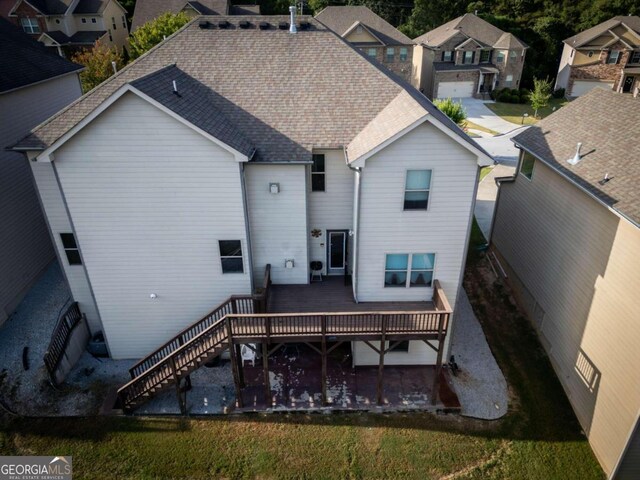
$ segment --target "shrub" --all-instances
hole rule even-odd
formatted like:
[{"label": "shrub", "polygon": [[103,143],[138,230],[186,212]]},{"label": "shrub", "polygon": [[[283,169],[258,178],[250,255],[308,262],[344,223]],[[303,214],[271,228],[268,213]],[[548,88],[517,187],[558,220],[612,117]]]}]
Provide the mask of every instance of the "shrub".
[{"label": "shrub", "polygon": [[434,105],[458,125],[462,126],[467,116],[466,112],[462,104],[454,101],[450,98],[447,99],[434,100]]}]

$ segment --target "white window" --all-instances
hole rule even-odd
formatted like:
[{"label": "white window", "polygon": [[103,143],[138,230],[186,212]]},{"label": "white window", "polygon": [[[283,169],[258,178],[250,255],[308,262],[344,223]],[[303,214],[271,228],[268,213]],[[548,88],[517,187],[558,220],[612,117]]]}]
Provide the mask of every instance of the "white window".
[{"label": "white window", "polygon": [[510,59],[515,60],[517,57],[517,52],[513,50],[512,49],[509,53],[509,55]]},{"label": "white window", "polygon": [[387,48],[386,51],[386,61],[390,63],[394,62],[395,54],[395,49],[393,48]]},{"label": "white window", "polygon": [[513,75],[507,75],[506,78],[505,82],[505,86],[511,86],[513,81]]},{"label": "white window", "polygon": [[97,24],[97,19],[94,17],[95,18],[91,18],[91,22],[95,24],[96,22]]},{"label": "white window", "polygon": [[325,192],[325,177],[326,173],[325,168],[325,154],[313,154],[312,158],[313,162],[311,169],[311,182],[312,192]]},{"label": "white window", "polygon": [[408,57],[408,48],[404,47],[401,47],[399,57],[400,61],[405,62],[407,61]]},{"label": "white window", "polygon": [[411,254],[387,254],[385,258],[385,288],[399,288],[430,287],[432,286],[435,261],[435,253],[413,253]]},{"label": "white window", "polygon": [[463,56],[463,64],[472,64],[474,60],[474,56],[475,52],[473,51],[464,51]]},{"label": "white window", "polygon": [[451,51],[443,51],[442,54],[442,61],[445,62],[449,62],[453,61],[453,52]]},{"label": "white window", "polygon": [[496,63],[500,64],[505,62],[505,55],[504,51],[497,51],[496,58]]},{"label": "white window", "polygon": [[612,50],[609,54],[607,61],[608,64],[617,64],[620,58],[620,53],[622,53],[618,50]]},{"label": "white window", "polygon": [[220,240],[219,244],[221,263],[223,273],[243,273],[243,261],[241,244],[241,240]]},{"label": "white window", "polygon": [[368,57],[372,59],[376,59],[377,55],[377,49],[375,48],[369,48],[367,51],[367,53]]},{"label": "white window", "polygon": [[37,19],[33,18],[22,18],[21,21],[21,25],[23,29],[24,32],[32,34],[40,33],[40,28]]},{"label": "white window", "polygon": [[79,251],[75,237],[73,233],[61,233],[60,235],[62,243],[69,265],[81,265],[82,263],[81,257]]},{"label": "white window", "polygon": [[406,176],[404,202],[404,210],[426,210],[428,206],[432,171],[430,170],[408,170]]},{"label": "white window", "polygon": [[81,23],[87,23],[87,19],[83,17],[82,19],[81,17]]}]

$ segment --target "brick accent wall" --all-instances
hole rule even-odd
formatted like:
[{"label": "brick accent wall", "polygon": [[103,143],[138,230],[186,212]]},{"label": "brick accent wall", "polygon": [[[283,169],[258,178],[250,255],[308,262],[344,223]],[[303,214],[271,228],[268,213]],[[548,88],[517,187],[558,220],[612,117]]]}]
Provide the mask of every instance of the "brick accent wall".
[{"label": "brick accent wall", "polygon": [[17,9],[13,13],[18,16],[12,16],[8,18],[11,21],[16,25],[22,29],[21,18],[36,18],[38,22],[40,29],[40,33],[34,34],[30,34],[33,38],[38,39],[42,32],[46,32],[47,30],[45,19],[43,16],[28,4],[25,2],[21,2]]},{"label": "brick accent wall", "polygon": [[[405,80],[411,83],[413,52],[413,45],[397,45],[393,47],[395,51],[394,62],[388,62],[386,58],[386,46],[361,46],[357,47],[368,57],[368,53],[369,49],[376,48],[376,56],[375,60],[380,64],[397,74]],[[404,61],[400,61],[400,48],[407,48],[407,59]]]}]

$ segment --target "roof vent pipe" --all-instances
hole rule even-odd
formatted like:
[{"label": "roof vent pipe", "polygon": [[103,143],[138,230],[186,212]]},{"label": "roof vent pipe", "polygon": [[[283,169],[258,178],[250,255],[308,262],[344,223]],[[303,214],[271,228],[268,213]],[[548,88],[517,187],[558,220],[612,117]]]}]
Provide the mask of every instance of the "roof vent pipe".
[{"label": "roof vent pipe", "polygon": [[576,152],[573,158],[569,159],[568,162],[569,164],[574,165],[578,164],[581,160],[580,150],[581,150],[582,143],[578,141]]},{"label": "roof vent pipe", "polygon": [[177,95],[175,96],[180,96],[177,85],[177,83],[174,79],[172,82],[173,90],[173,94]]},{"label": "roof vent pipe", "polygon": [[290,24],[289,33],[293,33],[293,34],[297,33],[296,22],[296,6],[291,6],[289,7],[290,15]]}]

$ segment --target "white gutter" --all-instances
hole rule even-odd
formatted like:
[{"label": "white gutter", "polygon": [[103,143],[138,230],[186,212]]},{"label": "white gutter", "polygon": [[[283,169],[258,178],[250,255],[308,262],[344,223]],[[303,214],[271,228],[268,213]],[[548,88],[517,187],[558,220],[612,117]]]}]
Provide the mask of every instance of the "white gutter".
[{"label": "white gutter", "polygon": [[[357,270],[358,248],[359,215],[360,194],[360,190],[362,167],[353,167],[347,162],[347,167],[355,172],[354,187],[353,225],[353,254],[352,277],[352,287],[354,302],[359,304],[357,296]],[[346,149],[345,151],[345,161],[346,159]]]}]

